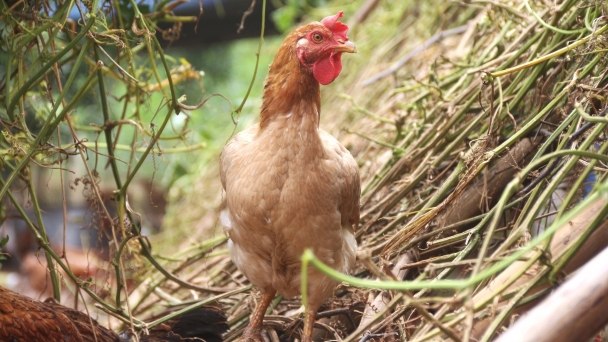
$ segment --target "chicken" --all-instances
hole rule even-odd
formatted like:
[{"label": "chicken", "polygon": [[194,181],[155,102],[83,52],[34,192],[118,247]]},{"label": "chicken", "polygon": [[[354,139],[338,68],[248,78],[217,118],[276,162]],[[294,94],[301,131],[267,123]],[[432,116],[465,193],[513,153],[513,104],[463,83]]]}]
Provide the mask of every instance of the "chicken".
[{"label": "chicken", "polygon": [[[128,333],[118,334],[100,325],[94,320],[83,313],[52,302],[39,302],[4,288],[0,286],[0,341],[23,342],[43,341],[50,342],[94,342],[128,342],[132,340]],[[208,307],[203,307],[184,314],[157,326],[151,329],[148,335],[141,336],[139,342],[167,342],[192,341],[221,342],[223,333],[228,329],[225,316],[217,309]]]},{"label": "chicken", "polygon": [[[324,263],[341,272],[347,272],[354,266],[357,245],[353,233],[359,222],[360,184],[358,166],[351,154],[332,136],[319,128],[321,99],[319,84],[327,85],[337,78],[342,68],[341,53],[356,53],[355,45],[347,39],[348,26],[338,20],[344,13],[339,13],[301,27],[288,35],[276,54],[266,79],[259,122],[235,136],[223,149],[220,164],[222,185],[225,191],[225,205],[219,217],[229,238],[229,249],[232,260],[238,268],[260,291],[262,296],[240,341],[262,341],[261,330],[264,313],[277,291],[287,298],[300,294],[301,254],[309,247]],[[338,283],[311,267],[308,277],[308,308],[305,314],[302,341],[310,341],[316,312]]]}]

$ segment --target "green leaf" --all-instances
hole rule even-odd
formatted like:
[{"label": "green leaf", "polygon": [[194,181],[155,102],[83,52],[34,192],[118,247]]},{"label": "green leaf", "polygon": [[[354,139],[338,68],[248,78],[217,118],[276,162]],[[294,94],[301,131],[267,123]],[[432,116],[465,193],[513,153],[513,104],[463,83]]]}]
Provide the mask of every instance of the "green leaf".
[{"label": "green leaf", "polygon": [[[9,236],[8,235],[4,238],[0,239],[0,260],[7,260],[6,256],[4,256],[9,254],[3,253],[1,252],[2,248],[7,244],[9,240]],[[2,264],[0,262],[0,269],[2,268]]]},{"label": "green leaf", "polygon": [[274,22],[276,26],[279,31],[284,32],[288,30],[292,27],[294,23],[297,18],[298,12],[298,8],[290,6],[285,6],[274,11],[271,15]]},{"label": "green leaf", "polygon": [[0,249],[4,247],[8,242],[9,240],[9,236],[7,235],[6,237],[1,239],[0,242]]}]

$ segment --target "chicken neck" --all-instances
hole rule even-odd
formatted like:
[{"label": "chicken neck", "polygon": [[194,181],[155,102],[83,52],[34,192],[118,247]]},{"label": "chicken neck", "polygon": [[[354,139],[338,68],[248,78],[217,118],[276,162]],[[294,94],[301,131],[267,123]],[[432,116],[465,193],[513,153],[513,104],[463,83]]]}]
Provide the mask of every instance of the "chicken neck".
[{"label": "chicken neck", "polygon": [[313,123],[314,128],[318,128],[321,103],[320,86],[308,67],[302,65],[296,56],[294,48],[297,36],[293,35],[287,38],[277,53],[273,62],[270,67],[264,88],[263,102],[260,115],[260,128],[264,129],[273,121],[289,115],[295,117],[309,115],[314,117],[304,121]]}]

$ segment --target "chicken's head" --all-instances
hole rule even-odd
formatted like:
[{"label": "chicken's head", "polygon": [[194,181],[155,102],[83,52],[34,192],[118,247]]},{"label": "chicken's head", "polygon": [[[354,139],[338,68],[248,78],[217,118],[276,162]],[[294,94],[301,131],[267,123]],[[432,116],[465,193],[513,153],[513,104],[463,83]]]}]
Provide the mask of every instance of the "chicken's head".
[{"label": "chicken's head", "polygon": [[297,40],[296,53],[298,58],[303,65],[311,70],[315,79],[321,84],[326,85],[332,82],[339,74],[342,68],[341,58],[341,54],[345,52],[350,53],[355,53],[356,49],[355,45],[349,41],[346,35],[348,29],[347,25],[339,21],[339,18],[343,16],[343,12],[341,11],[335,15],[326,17],[319,23],[315,23],[308,25],[309,29],[302,31],[303,36]]}]

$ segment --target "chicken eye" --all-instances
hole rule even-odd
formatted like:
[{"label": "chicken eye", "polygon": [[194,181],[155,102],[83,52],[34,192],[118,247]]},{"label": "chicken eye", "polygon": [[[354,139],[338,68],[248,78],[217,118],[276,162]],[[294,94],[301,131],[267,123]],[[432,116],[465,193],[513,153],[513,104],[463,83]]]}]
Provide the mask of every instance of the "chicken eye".
[{"label": "chicken eye", "polygon": [[315,43],[319,43],[323,41],[323,36],[321,34],[317,33],[313,33],[312,36],[312,38]]}]

